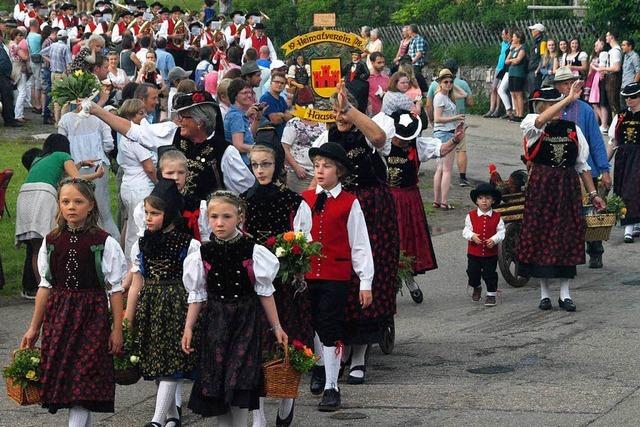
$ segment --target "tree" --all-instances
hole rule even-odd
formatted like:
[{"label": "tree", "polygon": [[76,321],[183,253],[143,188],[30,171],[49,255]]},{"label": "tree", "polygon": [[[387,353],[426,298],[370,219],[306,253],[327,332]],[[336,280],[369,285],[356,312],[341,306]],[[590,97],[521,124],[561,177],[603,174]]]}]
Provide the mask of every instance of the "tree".
[{"label": "tree", "polygon": [[637,0],[588,0],[588,9],[585,18],[586,22],[595,26],[599,32],[604,33],[613,26],[619,34],[619,38],[626,37],[640,38],[640,8]]}]

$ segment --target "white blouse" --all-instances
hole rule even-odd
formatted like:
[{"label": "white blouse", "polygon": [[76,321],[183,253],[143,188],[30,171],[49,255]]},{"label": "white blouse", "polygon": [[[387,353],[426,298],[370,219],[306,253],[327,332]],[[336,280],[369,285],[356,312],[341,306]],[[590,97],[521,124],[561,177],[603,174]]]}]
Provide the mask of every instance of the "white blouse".
[{"label": "white blouse", "polygon": [[[193,281],[189,282],[184,281],[183,283],[188,294],[188,303],[206,301],[206,290],[203,295],[199,290],[193,287],[195,284]],[[140,273],[140,260],[138,257],[140,253],[139,242],[138,239],[132,247],[130,259],[131,263],[131,273]],[[187,257],[183,262],[183,271],[186,271],[187,267],[187,263],[186,259],[192,254],[196,253],[200,254],[200,249],[201,243],[194,239],[191,239],[187,253]]]},{"label": "white blouse", "polygon": [[[386,142],[383,148],[375,148],[367,138],[366,141],[371,148],[376,150],[383,155],[386,156],[390,153],[391,147],[391,141],[395,134],[395,127],[394,120],[389,116],[381,112],[371,118],[384,132],[386,136]],[[313,147],[319,147],[325,143],[329,142],[329,131],[327,130],[320,135],[313,143]]]},{"label": "white blouse", "polygon": [[70,112],[63,115],[58,124],[58,132],[68,138],[70,142],[70,154],[75,162],[79,162],[83,160],[93,160],[97,159],[106,165],[111,165],[106,153],[111,151],[115,148],[111,129],[105,122],[94,116],[84,117],[75,112]]},{"label": "white blouse", "polygon": [[[120,246],[116,240],[109,236],[106,240],[104,246],[104,250],[102,255],[101,266],[105,282],[106,289],[109,295],[114,293],[123,291],[122,281],[127,272],[127,263],[123,252]],[[41,279],[39,287],[52,288],[52,285],[46,280],[45,276],[49,268],[49,260],[47,246],[45,242],[40,248],[37,261],[38,269]]]},{"label": "white blouse", "polygon": [[[263,246],[255,244],[252,256],[255,279],[254,290],[258,295],[267,297],[272,295],[276,291],[272,283],[278,273],[279,267],[279,262],[277,257],[273,253]],[[188,302],[193,303],[207,301],[207,295],[206,274],[200,250],[198,250],[188,255],[184,262],[183,282],[187,289],[193,289],[193,293],[190,290]],[[239,230],[233,237],[237,236]]]},{"label": "white blouse", "polygon": [[[229,145],[225,150],[222,156],[221,163],[221,168],[223,175],[224,184],[227,190],[240,194],[246,191],[255,184],[255,177],[243,161],[238,150],[233,145]],[[146,147],[156,151],[159,146],[172,145],[175,133],[179,128],[174,122],[163,122],[155,124],[150,124],[144,119],[140,125],[130,122],[131,127],[126,136],[131,140],[139,143]],[[215,134],[214,131],[207,139],[211,139]]]},{"label": "white blouse", "polygon": [[[209,225],[207,215],[207,204],[206,200],[201,200],[199,210],[200,208],[200,213],[198,217],[198,226],[202,242],[208,242],[212,231]],[[133,214],[138,236],[142,237],[146,229],[144,207],[144,202],[140,202],[134,209],[134,213]]]},{"label": "white blouse", "polygon": [[441,150],[442,142],[440,139],[432,137],[417,137],[416,140],[416,147],[418,155],[420,162],[425,162],[433,158],[439,158],[441,155]]},{"label": "white blouse", "polygon": [[[535,128],[535,121],[540,114],[528,114],[522,121],[520,127],[523,132],[525,140],[527,141],[527,148],[531,147],[542,135],[546,127],[546,124],[539,128]],[[589,155],[589,147],[583,133],[580,128],[576,124],[576,129],[579,146],[579,150],[575,166],[575,170],[579,173],[590,170],[587,160]]]}]

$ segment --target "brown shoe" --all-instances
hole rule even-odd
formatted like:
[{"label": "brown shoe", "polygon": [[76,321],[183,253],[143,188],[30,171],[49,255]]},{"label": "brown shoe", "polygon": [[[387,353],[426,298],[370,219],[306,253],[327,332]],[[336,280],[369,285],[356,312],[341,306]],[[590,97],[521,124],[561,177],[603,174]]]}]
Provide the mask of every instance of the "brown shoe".
[{"label": "brown shoe", "polygon": [[479,286],[473,289],[472,300],[475,301],[479,301],[481,297],[482,288]]},{"label": "brown shoe", "polygon": [[484,305],[488,307],[492,307],[496,305],[496,297],[494,296],[486,296]]}]

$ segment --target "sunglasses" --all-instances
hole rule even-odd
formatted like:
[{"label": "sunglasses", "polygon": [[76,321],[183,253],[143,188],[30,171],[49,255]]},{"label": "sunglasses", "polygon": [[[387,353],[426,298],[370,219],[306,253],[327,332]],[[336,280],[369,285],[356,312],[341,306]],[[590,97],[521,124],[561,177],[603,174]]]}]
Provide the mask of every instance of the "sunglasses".
[{"label": "sunglasses", "polygon": [[634,95],[626,96],[625,99],[629,99],[634,100],[640,97],[640,94],[636,94]]},{"label": "sunglasses", "polygon": [[453,83],[452,80],[444,80],[440,82],[444,84],[449,84]]}]

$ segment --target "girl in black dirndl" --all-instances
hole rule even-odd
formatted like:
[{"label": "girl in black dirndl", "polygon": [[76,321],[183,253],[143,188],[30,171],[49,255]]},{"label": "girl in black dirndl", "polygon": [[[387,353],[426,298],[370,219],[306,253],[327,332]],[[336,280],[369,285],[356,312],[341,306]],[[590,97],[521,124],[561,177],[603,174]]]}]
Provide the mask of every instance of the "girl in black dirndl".
[{"label": "girl in black dirndl", "polygon": [[132,247],[131,257],[133,280],[129,291],[127,317],[134,330],[134,354],[139,355],[142,374],[146,380],[156,380],[158,387],[155,410],[152,421],[146,426],[179,425],[180,420],[175,397],[181,378],[191,378],[196,366],[195,355],[183,353],[180,341],[187,315],[188,302],[200,302],[206,300],[206,295],[188,287],[192,282],[183,283],[183,262],[189,254],[199,252],[200,243],[175,226],[181,222],[182,197],[174,180],[160,179],[148,197],[143,201],[147,228],[144,234]]},{"label": "girl in black dirndl", "polygon": [[566,98],[553,88],[544,88],[533,93],[531,98],[538,113],[527,115],[520,125],[524,135],[524,150],[530,175],[525,195],[524,211],[517,250],[520,276],[540,278],[541,300],[538,308],[549,311],[552,307],[549,291],[550,279],[559,279],[560,287],[559,306],[568,311],[575,311],[576,307],[569,294],[569,284],[576,274],[576,265],[585,263],[584,246],[585,223],[582,213],[582,200],[579,178],[581,178],[595,207],[599,210],[604,208],[604,201],[597,195],[587,162],[589,152],[587,143],[581,131],[575,123],[560,119],[563,107],[578,99],[583,82],[577,80]]},{"label": "girl in black dirndl", "polygon": [[200,251],[189,255],[185,262],[183,281],[199,293],[207,296],[199,325],[199,342],[196,349],[192,347],[194,325],[202,307],[202,302],[190,302],[182,340],[182,349],[187,353],[195,352],[199,359],[198,369],[199,373],[193,387],[188,407],[194,412],[206,416],[218,416],[218,426],[246,426],[249,410],[258,410],[262,379],[262,352],[261,341],[263,312],[266,317],[279,344],[287,345],[287,336],[280,325],[273,295],[273,282],[279,267],[278,259],[267,249],[242,234],[238,228],[244,220],[246,209],[243,201],[231,192],[217,191],[212,196],[208,206],[208,215],[213,232],[212,239],[201,246]]},{"label": "girl in black dirndl", "polygon": [[627,110],[615,116],[609,129],[609,134],[615,146],[614,188],[614,193],[622,198],[625,204],[627,211],[625,218],[621,220],[621,225],[625,226],[624,239],[625,243],[633,243],[635,237],[640,236],[640,83],[636,82],[628,85],[620,92],[627,106]]},{"label": "girl in black dirndl", "polygon": [[[309,235],[311,228],[310,221],[303,221],[311,215],[296,215],[300,210],[306,208],[306,204],[301,204],[302,196],[290,190],[279,182],[273,182],[274,176],[280,176],[283,166],[276,159],[276,153],[272,148],[262,145],[256,145],[249,151],[250,166],[256,178],[256,184],[240,196],[247,204],[247,216],[244,226],[245,231],[260,244],[273,247],[275,236],[290,231],[301,231]],[[281,324],[291,339],[297,339],[309,347],[313,346],[314,331],[311,324],[309,292],[303,291],[298,292],[292,283],[283,283],[277,278],[273,283],[275,290],[274,297]],[[276,422],[278,426],[291,424],[293,416],[293,399],[281,399]],[[263,398],[260,398],[260,409],[253,412],[254,427],[268,425],[264,413]],[[268,353],[272,351],[274,342],[272,335],[263,330],[263,352]]]},{"label": "girl in black dirndl", "polygon": [[[339,143],[345,150],[354,167],[352,172],[343,183],[345,190],[355,195],[359,201],[365,217],[374,260],[375,272],[372,286],[373,302],[368,308],[362,309],[359,302],[359,281],[355,273],[349,289],[345,318],[345,344],[352,345],[350,374],[348,380],[349,384],[363,384],[365,375],[365,353],[368,344],[380,342],[384,329],[392,320],[396,310],[395,300],[399,257],[399,234],[394,200],[387,185],[387,169],[378,150],[388,151],[387,141],[395,134],[393,119],[381,113],[371,119],[354,107],[356,100],[341,87],[331,98],[337,121],[313,143],[316,148],[327,142]],[[324,383],[324,379],[315,378],[317,383]],[[316,354],[320,354],[320,349],[316,347]],[[315,179],[310,188],[315,188]],[[323,372],[314,369],[314,374]]]},{"label": "girl in black dirndl", "polygon": [[[58,194],[59,213],[56,228],[48,235],[39,252],[38,267],[41,277],[32,321],[22,340],[21,348],[33,347],[37,341],[42,327],[41,360],[42,406],[55,414],[60,408],[69,408],[69,427],[91,425],[91,412],[114,412],[115,383],[114,378],[113,355],[120,352],[122,347],[122,322],[123,306],[121,281],[127,270],[126,260],[119,244],[98,226],[99,214],[91,182],[76,178],[68,178],[62,181]],[[110,316],[107,295],[111,306],[113,325],[108,324]]]},{"label": "girl in black dirndl", "polygon": [[[418,187],[419,181],[418,174],[421,160],[426,160],[426,151],[430,149],[427,144],[428,139],[419,137],[422,127],[422,122],[419,117],[406,110],[399,110],[391,114],[395,124],[395,134],[392,140],[390,152],[386,157],[388,170],[388,184],[395,203],[400,239],[400,250],[412,259],[413,276],[438,268],[421,195]],[[412,280],[406,284],[409,288],[412,299],[417,303],[422,303],[423,295],[416,282]]]}]

